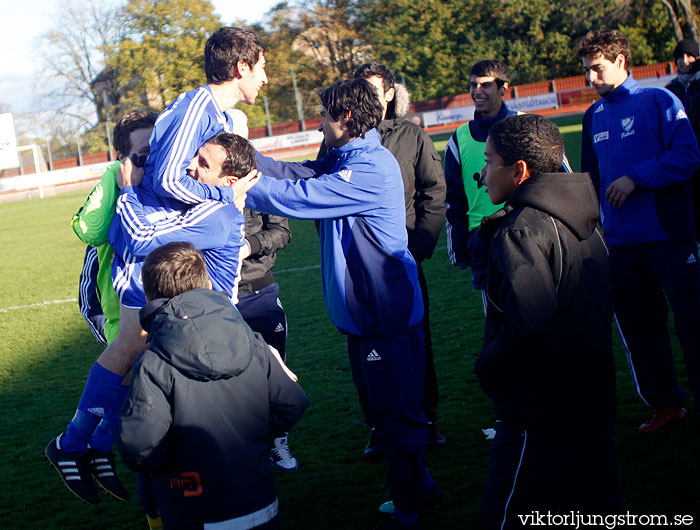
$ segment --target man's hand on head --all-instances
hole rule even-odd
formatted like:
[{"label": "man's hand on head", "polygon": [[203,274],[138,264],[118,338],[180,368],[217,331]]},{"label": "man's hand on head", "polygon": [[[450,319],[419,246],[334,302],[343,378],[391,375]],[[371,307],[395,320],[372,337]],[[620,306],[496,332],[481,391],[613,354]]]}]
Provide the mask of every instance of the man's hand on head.
[{"label": "man's hand on head", "polygon": [[120,165],[119,169],[116,176],[117,186],[121,189],[127,186],[138,186],[142,181],[144,174],[144,169],[140,167],[135,166],[133,162],[130,158],[126,158]]},{"label": "man's hand on head", "polygon": [[230,185],[234,193],[234,206],[241,212],[243,212],[245,205],[245,200],[247,195],[247,191],[251,189],[259,180],[261,173],[254,169],[247,175],[232,182]]},{"label": "man's hand on head", "polygon": [[612,182],[606,191],[606,197],[610,206],[619,208],[623,206],[628,196],[633,192],[637,185],[629,177],[625,175]]}]

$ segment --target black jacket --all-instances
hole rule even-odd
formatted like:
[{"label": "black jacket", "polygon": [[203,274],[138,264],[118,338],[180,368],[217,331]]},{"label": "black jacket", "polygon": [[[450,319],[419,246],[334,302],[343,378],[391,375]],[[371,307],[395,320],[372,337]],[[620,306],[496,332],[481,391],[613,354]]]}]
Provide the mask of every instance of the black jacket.
[{"label": "black jacket", "polygon": [[245,209],[245,223],[246,237],[251,248],[251,255],[242,262],[238,292],[242,294],[248,294],[263,289],[275,281],[271,271],[276,261],[276,251],[285,248],[291,240],[291,234],[287,218],[279,216],[264,214],[247,209]]},{"label": "black jacket", "polygon": [[614,417],[615,399],[615,379],[611,340],[611,310],[608,255],[599,224],[597,198],[588,174],[557,173],[532,176],[517,189],[502,209],[482,221],[480,235],[490,240],[487,299],[488,303],[483,350],[476,363],[475,369],[483,389],[493,401],[498,415],[504,421],[523,427],[586,429],[611,425]]},{"label": "black jacket", "polygon": [[152,301],[141,310],[141,323],[149,333],[150,347],[141,354],[134,365],[129,395],[121,413],[121,424],[117,444],[123,460],[131,469],[152,474],[156,498],[166,528],[182,528],[205,521],[212,522],[242,516],[270,505],[276,500],[273,472],[269,456],[273,438],[293,426],[306,409],[308,399],[299,385],[289,377],[259,335],[253,333],[224,293],[201,289],[184,293],[170,300],[163,299]]}]

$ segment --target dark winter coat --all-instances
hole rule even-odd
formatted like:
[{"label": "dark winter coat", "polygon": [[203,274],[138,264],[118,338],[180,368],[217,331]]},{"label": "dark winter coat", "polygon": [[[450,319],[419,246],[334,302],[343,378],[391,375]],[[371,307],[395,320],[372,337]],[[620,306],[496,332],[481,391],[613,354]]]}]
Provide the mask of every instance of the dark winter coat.
[{"label": "dark winter coat", "polygon": [[487,299],[488,303],[483,350],[476,363],[475,369],[483,389],[493,401],[499,419],[523,427],[535,427],[585,429],[610,425],[613,421],[615,404],[615,380],[611,341],[611,307],[607,248],[599,226],[597,198],[588,174],[537,174],[519,186],[502,209],[482,221],[480,235],[490,240]]},{"label": "dark winter coat", "polygon": [[283,249],[288,245],[291,239],[291,234],[287,218],[279,216],[264,214],[245,208],[245,226],[246,236],[252,252],[249,257],[242,261],[238,291],[240,295],[249,294],[263,289],[275,281],[272,272],[276,259],[276,251]]},{"label": "dark winter coat", "polygon": [[186,292],[170,300],[160,299],[151,302],[141,310],[141,323],[149,333],[150,347],[139,356],[134,366],[129,396],[122,410],[120,430],[117,444],[123,460],[131,469],[152,474],[157,502],[166,528],[179,528],[203,522],[214,522],[242,516],[271,505],[276,499],[273,472],[269,455],[273,437],[286,431],[296,423],[306,409],[308,399],[299,385],[290,378],[259,335],[253,333],[224,293],[200,289]]}]

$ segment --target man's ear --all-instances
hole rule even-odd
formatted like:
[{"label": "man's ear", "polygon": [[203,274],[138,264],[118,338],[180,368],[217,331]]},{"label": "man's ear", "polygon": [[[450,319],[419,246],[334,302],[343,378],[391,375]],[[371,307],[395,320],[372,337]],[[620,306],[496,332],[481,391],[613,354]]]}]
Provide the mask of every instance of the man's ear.
[{"label": "man's ear", "polygon": [[395,96],[395,88],[391,87],[387,92],[385,92],[384,96],[387,103],[394,100]]},{"label": "man's ear", "polygon": [[352,111],[349,109],[345,110],[345,114],[341,115],[340,120],[340,121],[343,126],[347,126],[347,124],[352,118]]},{"label": "man's ear", "polygon": [[509,86],[508,82],[504,82],[502,86],[501,87],[502,94],[505,95],[509,87]]},{"label": "man's ear", "polygon": [[236,176],[224,176],[223,178],[226,186],[230,186],[234,183],[240,179]]},{"label": "man's ear", "polygon": [[211,290],[213,290],[213,285],[210,279],[208,281],[208,288]]},{"label": "man's ear", "polygon": [[514,168],[513,182],[516,187],[520,185],[530,177],[530,171],[527,164],[524,160],[520,160],[515,163]]},{"label": "man's ear", "polygon": [[238,78],[242,78],[243,76],[251,70],[251,68],[249,64],[243,61],[238,61],[237,64],[236,69],[236,73]]}]

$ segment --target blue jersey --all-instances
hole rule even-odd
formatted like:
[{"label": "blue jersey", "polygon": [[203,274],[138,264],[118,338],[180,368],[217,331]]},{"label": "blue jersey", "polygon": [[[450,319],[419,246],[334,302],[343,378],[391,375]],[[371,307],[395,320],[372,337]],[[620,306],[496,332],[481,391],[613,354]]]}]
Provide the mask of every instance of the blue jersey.
[{"label": "blue jersey", "polygon": [[382,147],[379,133],[375,129],[332,151],[320,160],[301,163],[283,163],[258,155],[258,168],[265,174],[248,193],[246,204],[250,209],[281,216],[320,220],[319,227],[323,291],[331,321],[341,332],[352,335],[393,336],[403,334],[423,319],[423,308],[415,261],[408,250],[403,183],[398,163],[388,150]]},{"label": "blue jersey", "polygon": [[202,86],[196,89],[182,94],[158,116],[150,141],[150,154],[144,168],[145,172],[142,187],[152,190],[156,195],[162,197],[167,207],[177,208],[182,204],[195,204],[209,199],[233,202],[233,193],[231,188],[208,185],[189,178],[186,173],[187,168],[200,147],[210,138],[222,131],[233,132],[233,122],[230,116],[219,108],[211,93],[209,86]]},{"label": "blue jersey", "polygon": [[[694,240],[692,207],[690,203],[691,191],[691,177],[700,164],[700,155],[693,130],[680,101],[665,89],[640,86],[630,75],[622,85],[592,105],[584,114],[582,141],[582,171],[590,173],[600,199],[601,212],[606,240],[610,245],[634,244],[672,240]],[[615,179],[626,175],[637,185],[621,208],[611,207],[606,198],[606,190]]]},{"label": "blue jersey", "polygon": [[153,196],[146,190],[128,186],[123,189],[117,202],[116,215],[119,221],[120,237],[114,237],[113,284],[123,304],[129,307],[140,307],[139,303],[145,303],[140,275],[143,260],[149,252],[169,242],[184,241],[191,243],[202,252],[214,290],[226,292],[233,304],[237,303],[237,289],[241,268],[240,249],[245,243],[245,218],[232,203],[208,200],[194,206],[183,212],[170,212],[163,209],[155,210],[149,207],[153,202]]}]

